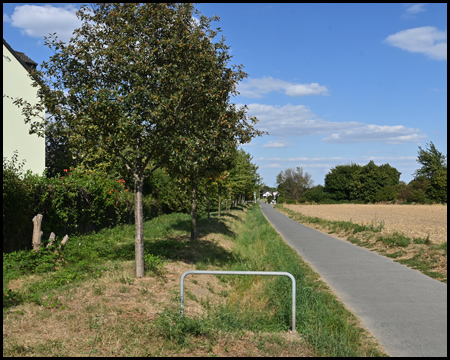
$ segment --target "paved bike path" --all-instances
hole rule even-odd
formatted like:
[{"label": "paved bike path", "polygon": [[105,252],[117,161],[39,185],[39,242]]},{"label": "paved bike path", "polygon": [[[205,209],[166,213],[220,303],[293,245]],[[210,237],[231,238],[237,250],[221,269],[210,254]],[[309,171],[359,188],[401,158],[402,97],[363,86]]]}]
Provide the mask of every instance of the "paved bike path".
[{"label": "paved bike path", "polygon": [[387,354],[398,357],[447,356],[447,285],[421,273],[371,251],[307,227],[278,212],[271,205],[260,202],[261,210],[267,219],[288,244],[296,250],[302,257],[322,278],[326,282],[348,309],[352,311],[383,346]]}]

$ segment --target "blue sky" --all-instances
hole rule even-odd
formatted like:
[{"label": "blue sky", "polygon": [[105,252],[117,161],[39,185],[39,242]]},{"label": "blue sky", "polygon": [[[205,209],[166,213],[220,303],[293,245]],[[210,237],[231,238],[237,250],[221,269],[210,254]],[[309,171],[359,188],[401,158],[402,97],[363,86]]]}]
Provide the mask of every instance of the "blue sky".
[{"label": "blue sky", "polygon": [[[242,64],[249,75],[239,86],[240,95],[231,100],[237,104],[246,104],[249,110],[248,114],[260,118],[257,128],[268,131],[269,135],[258,138],[243,147],[253,158],[265,183],[270,186],[276,186],[276,175],[287,168],[301,167],[311,175],[315,185],[323,184],[325,176],[334,166],[351,163],[366,164],[372,159],[378,165],[387,163],[402,172],[400,180],[407,182],[413,179],[412,173],[421,166],[417,162],[418,146],[424,148],[431,140],[440,151],[447,155],[447,4],[283,4],[252,3],[207,4],[196,5],[203,15],[220,17],[220,22],[213,22],[213,27],[220,27],[233,56],[231,64]],[[56,31],[62,39],[68,39],[73,29],[81,25],[74,14],[79,4],[21,4],[3,4],[3,36],[13,49],[23,52],[39,64],[48,59],[52,52],[43,45],[43,36]]]}]

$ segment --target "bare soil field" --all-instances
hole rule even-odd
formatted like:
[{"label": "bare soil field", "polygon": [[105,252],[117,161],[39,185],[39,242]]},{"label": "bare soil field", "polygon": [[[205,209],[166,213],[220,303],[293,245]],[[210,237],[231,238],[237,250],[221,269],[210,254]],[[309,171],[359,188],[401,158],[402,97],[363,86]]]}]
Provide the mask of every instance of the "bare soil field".
[{"label": "bare soil field", "polygon": [[389,233],[398,232],[412,239],[417,238],[421,238],[426,239],[428,235],[432,243],[438,244],[447,241],[447,205],[434,204],[432,205],[405,205],[383,204],[322,204],[320,205],[285,205],[285,207],[306,216],[317,217],[328,220],[349,221],[359,224],[373,224],[378,225],[382,220],[384,223],[384,228],[383,233]]}]

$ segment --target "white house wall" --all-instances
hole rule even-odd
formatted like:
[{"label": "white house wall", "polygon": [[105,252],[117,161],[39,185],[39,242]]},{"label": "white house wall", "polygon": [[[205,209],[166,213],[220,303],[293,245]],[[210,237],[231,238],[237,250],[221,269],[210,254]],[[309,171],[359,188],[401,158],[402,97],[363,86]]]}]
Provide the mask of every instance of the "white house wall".
[{"label": "white house wall", "polygon": [[[45,139],[39,137],[35,134],[29,135],[30,124],[24,124],[24,118],[21,113],[21,109],[14,105],[11,99],[3,97],[3,156],[9,159],[17,149],[19,161],[26,160],[24,168],[29,169],[34,173],[41,175],[45,167]],[[13,98],[21,97],[33,104],[37,102],[37,88],[32,87],[32,79],[28,76],[28,72],[16,58],[11,53],[5,45],[3,45],[3,94]]]}]

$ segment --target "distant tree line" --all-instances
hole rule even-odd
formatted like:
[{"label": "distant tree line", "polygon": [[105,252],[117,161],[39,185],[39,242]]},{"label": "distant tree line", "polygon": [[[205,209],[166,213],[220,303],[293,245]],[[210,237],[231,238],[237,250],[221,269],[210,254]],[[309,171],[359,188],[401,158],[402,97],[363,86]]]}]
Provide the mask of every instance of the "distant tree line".
[{"label": "distant tree line", "polygon": [[395,203],[447,203],[447,167],[446,156],[437,150],[431,141],[424,150],[419,146],[417,162],[422,165],[414,174],[414,179],[407,184],[399,180],[401,173],[395,168],[387,164],[377,166],[372,160],[364,166],[352,163],[335,167],[325,176],[324,185],[312,186],[311,176],[300,167],[279,172],[277,178],[278,190],[281,195],[278,202],[296,203],[300,202],[331,203],[347,202],[366,203],[388,202]]}]

